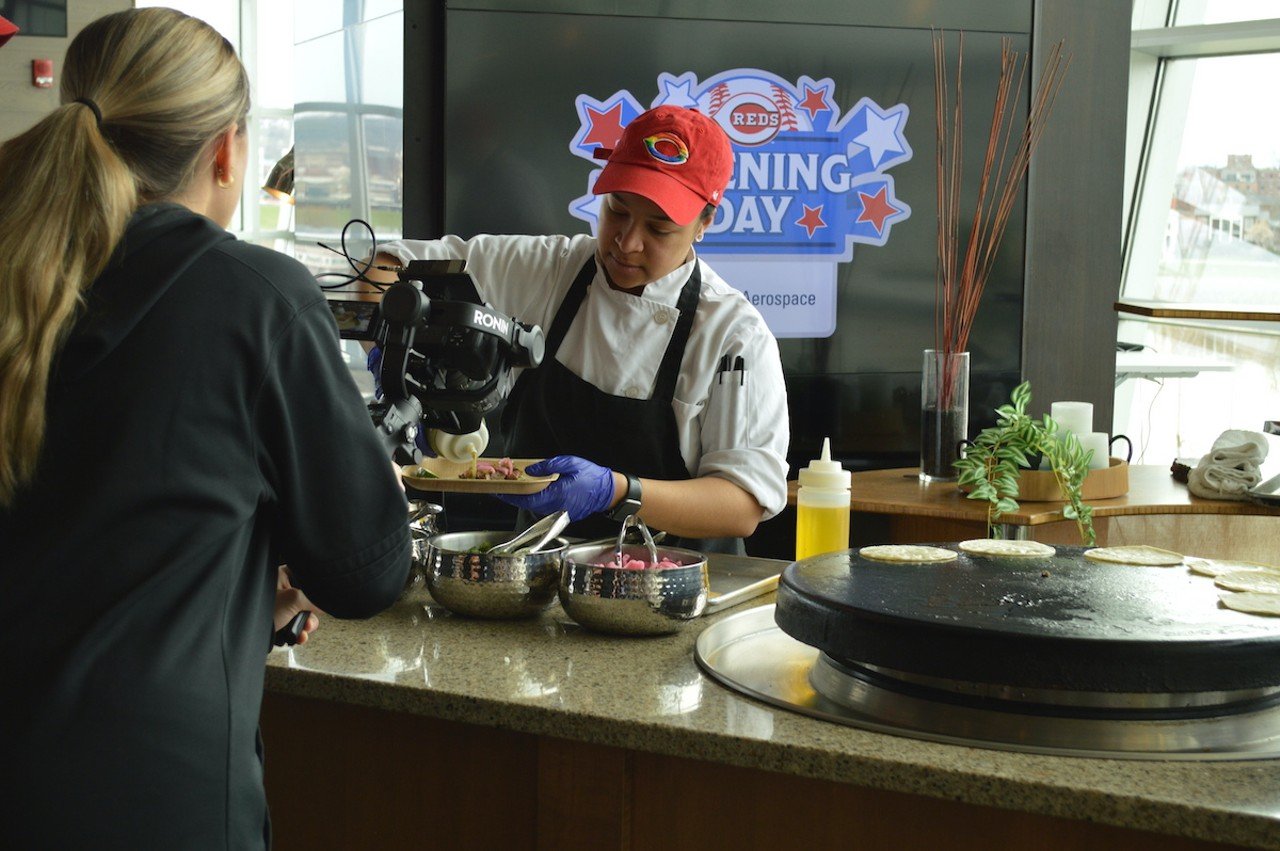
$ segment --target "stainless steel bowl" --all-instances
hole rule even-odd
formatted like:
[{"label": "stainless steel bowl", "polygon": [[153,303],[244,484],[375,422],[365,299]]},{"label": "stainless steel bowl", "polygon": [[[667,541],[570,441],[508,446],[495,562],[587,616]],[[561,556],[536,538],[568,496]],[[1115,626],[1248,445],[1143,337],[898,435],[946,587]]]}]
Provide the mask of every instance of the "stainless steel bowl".
[{"label": "stainless steel bowl", "polygon": [[[655,548],[658,559],[666,558],[678,563],[680,567],[631,570],[613,566],[614,558],[619,549],[615,544],[594,542],[565,549],[557,594],[565,611],[574,621],[591,630],[623,635],[655,635],[675,633],[704,612],[709,588],[706,557],[697,551],[677,548]],[[644,545],[621,546],[621,552],[627,557],[652,563],[653,551]]]},{"label": "stainless steel bowl", "polygon": [[495,555],[472,552],[476,548],[495,545],[511,538],[511,531],[482,531],[478,532],[458,532],[436,535],[428,540],[428,555],[425,574],[426,587],[435,601],[455,613],[479,618],[509,619],[535,616],[549,605],[555,597],[562,557],[567,541],[557,537],[553,544],[534,554]]},{"label": "stainless steel bowl", "polygon": [[428,560],[428,540],[439,533],[439,524],[443,509],[439,504],[414,500],[409,502],[409,527],[411,538],[411,569],[404,588],[401,593],[402,598],[416,585],[424,579]]}]

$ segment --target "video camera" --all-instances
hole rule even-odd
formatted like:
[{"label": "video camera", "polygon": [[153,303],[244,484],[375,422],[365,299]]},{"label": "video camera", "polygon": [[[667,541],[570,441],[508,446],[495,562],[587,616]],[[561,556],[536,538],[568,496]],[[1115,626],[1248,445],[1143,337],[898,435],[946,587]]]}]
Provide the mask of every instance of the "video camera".
[{"label": "video camera", "polygon": [[521,323],[484,305],[461,260],[416,260],[397,272],[398,281],[381,293],[328,292],[327,297],[342,338],[376,343],[383,353],[378,373],[383,396],[369,404],[373,422],[391,450],[411,456],[419,427],[455,434],[468,434],[480,428],[484,416],[506,398],[514,382],[514,368],[539,366],[544,353],[544,334],[538,326]]}]

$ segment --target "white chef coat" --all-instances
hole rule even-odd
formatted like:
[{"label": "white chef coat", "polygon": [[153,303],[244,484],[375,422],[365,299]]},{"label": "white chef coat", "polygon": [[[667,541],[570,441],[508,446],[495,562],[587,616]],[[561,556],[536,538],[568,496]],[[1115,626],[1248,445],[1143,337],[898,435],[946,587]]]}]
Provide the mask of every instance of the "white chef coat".
[{"label": "white chef coat", "polygon": [[[644,400],[653,394],[657,372],[679,314],[675,304],[695,262],[700,264],[702,289],[672,402],[683,461],[693,477],[712,475],[728,479],[751,493],[764,509],[762,519],[768,519],[785,508],[789,425],[786,392],[777,344],[759,311],[697,257],[644,288],[640,296],[612,289],[600,268],[556,356],[560,363],[605,393]],[[452,236],[433,241],[405,240],[378,246],[404,263],[412,259],[462,259],[483,298],[499,311],[547,331],[570,286],[598,244],[593,236],[479,235],[468,240]],[[618,428],[620,439],[626,440],[626,423],[601,423],[602,428]],[[731,370],[720,372],[726,356]]]}]

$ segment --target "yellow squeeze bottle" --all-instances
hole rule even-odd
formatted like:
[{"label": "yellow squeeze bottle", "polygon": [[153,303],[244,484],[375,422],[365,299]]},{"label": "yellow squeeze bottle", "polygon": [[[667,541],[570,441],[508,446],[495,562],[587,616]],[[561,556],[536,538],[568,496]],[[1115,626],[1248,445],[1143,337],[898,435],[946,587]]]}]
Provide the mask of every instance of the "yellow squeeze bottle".
[{"label": "yellow squeeze bottle", "polygon": [[825,438],[821,458],[811,461],[809,465],[799,471],[799,487],[797,496],[796,560],[820,554],[849,549],[850,493],[851,473],[843,469],[840,463],[830,459],[829,438]]}]

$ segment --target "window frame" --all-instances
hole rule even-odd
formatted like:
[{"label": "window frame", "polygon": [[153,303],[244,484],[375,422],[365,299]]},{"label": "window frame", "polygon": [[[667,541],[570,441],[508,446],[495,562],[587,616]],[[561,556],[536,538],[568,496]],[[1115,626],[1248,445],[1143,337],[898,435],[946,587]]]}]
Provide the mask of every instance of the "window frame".
[{"label": "window frame", "polygon": [[1175,25],[1178,0],[1164,0],[1139,6],[1134,15],[1145,23],[1160,22],[1164,25],[1135,29],[1131,32],[1131,68],[1126,169],[1121,297],[1146,298],[1151,296],[1155,278],[1140,267],[1146,258],[1136,258],[1135,252],[1152,243],[1153,220],[1143,218],[1144,205],[1162,209],[1168,205],[1168,185],[1154,185],[1150,178],[1151,161],[1170,155],[1166,147],[1177,142],[1155,132],[1172,109],[1186,110],[1185,96],[1178,105],[1172,87],[1179,85],[1176,62],[1188,60],[1280,52],[1280,18],[1215,24]]},{"label": "window frame", "polygon": [[[238,239],[259,244],[292,245],[295,238],[292,213],[281,218],[290,226],[268,230],[248,225],[259,223],[263,192],[257,170],[261,152],[261,125],[266,120],[288,119],[291,129],[295,113],[292,107],[262,107],[255,98],[246,119],[247,140],[250,159],[242,186],[241,200],[237,213],[236,226],[230,229]],[[258,0],[237,0],[239,54],[252,86],[259,80]],[[293,39],[291,31],[285,41],[291,52],[293,47]],[[288,151],[281,151],[280,156],[284,156]],[[252,174],[253,182],[248,179]]]}]

